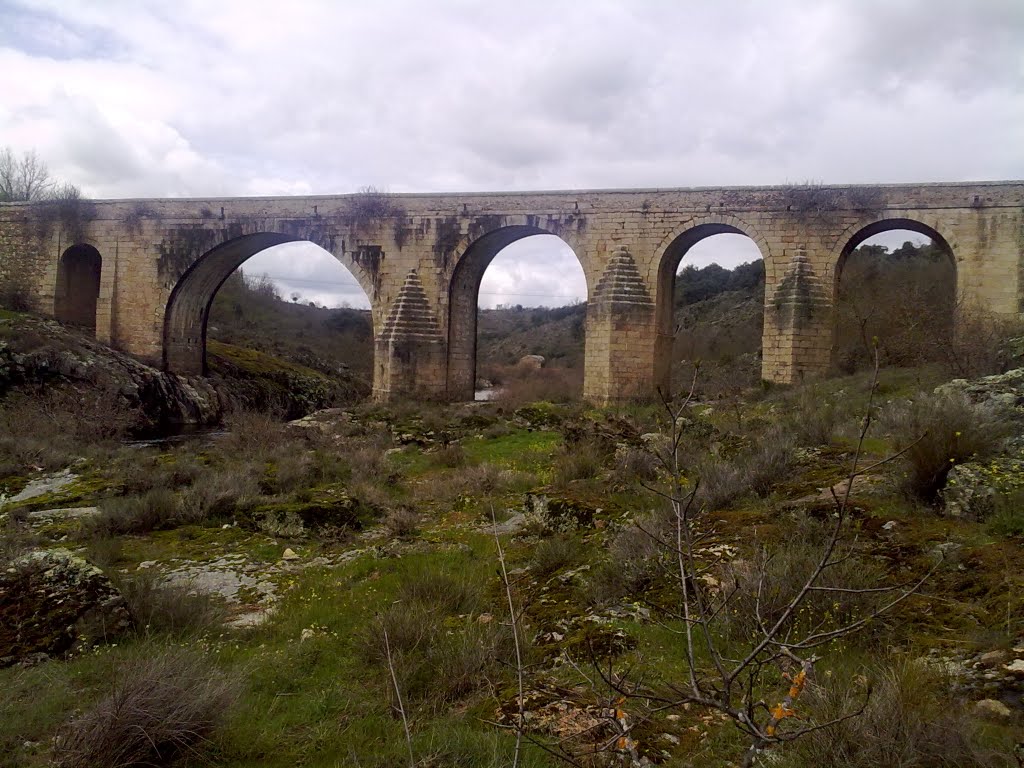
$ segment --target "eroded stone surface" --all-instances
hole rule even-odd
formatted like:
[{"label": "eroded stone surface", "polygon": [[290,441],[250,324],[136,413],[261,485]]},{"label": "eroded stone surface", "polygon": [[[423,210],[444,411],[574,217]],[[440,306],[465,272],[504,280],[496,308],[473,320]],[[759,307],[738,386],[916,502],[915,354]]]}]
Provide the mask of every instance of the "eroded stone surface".
[{"label": "eroded stone surface", "polygon": [[43,523],[61,520],[88,519],[86,518],[94,517],[99,514],[99,508],[91,506],[89,507],[82,507],[60,508],[32,511],[27,514],[27,519],[33,523]]},{"label": "eroded stone surface", "polygon": [[98,568],[64,550],[41,550],[19,557],[0,577],[0,666],[10,665],[34,654],[61,655],[75,650],[82,646],[115,638],[131,626],[131,617],[119,592]]},{"label": "eroded stone surface", "polygon": [[[102,281],[111,290],[89,313],[98,339],[178,374],[203,373],[206,310],[220,282],[251,254],[286,241],[307,240],[323,246],[348,268],[370,298],[375,330],[374,393],[382,399],[403,395],[472,398],[477,298],[482,273],[501,247],[540,231],[561,237],[578,256],[592,294],[588,309],[584,394],[587,399],[602,402],[649,396],[668,383],[672,278],[683,254],[700,239],[723,232],[744,233],[757,244],[766,264],[762,377],[789,384],[828,371],[833,338],[832,307],[846,249],[868,228],[908,219],[957,245],[957,284],[964,287],[963,305],[1011,317],[1021,307],[1020,233],[1024,218],[1024,182],[836,186],[792,185],[773,187],[389,195],[390,213],[370,222],[353,214],[360,200],[353,196],[89,201],[86,216],[55,226],[47,205],[0,205],[0,245],[7,257],[0,265],[0,286],[31,275],[30,298],[38,311],[60,315],[68,299],[57,291],[63,243],[74,237],[88,242],[101,256]],[[172,375],[159,378],[160,386],[178,386]]]},{"label": "eroded stone surface", "polygon": [[16,503],[33,499],[50,493],[54,493],[61,490],[77,480],[78,476],[69,469],[65,469],[58,472],[31,481],[18,493],[8,498],[0,494],[0,507],[7,503]]}]

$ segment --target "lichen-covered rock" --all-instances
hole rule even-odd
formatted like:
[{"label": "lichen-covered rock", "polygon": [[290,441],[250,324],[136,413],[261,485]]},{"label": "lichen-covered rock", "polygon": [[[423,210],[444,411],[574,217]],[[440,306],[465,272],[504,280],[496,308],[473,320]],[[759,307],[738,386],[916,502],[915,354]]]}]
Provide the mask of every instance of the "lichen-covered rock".
[{"label": "lichen-covered rock", "polygon": [[307,500],[295,501],[285,501],[259,505],[236,512],[236,521],[245,528],[260,531],[269,535],[292,539],[305,538],[311,535],[328,534],[347,529],[358,530],[374,516],[373,508],[354,497],[342,488],[328,486],[313,491]]},{"label": "lichen-covered rock", "polygon": [[1019,415],[1024,416],[1024,368],[1016,368],[1005,373],[983,377],[973,380],[955,379],[936,388],[936,394],[952,395],[962,393],[975,403],[989,403],[1011,409]]},{"label": "lichen-covered rock", "polygon": [[53,656],[72,652],[82,647],[116,638],[131,626],[131,617],[119,592],[99,569],[64,550],[43,550],[29,553],[15,560],[0,576],[0,666],[7,666],[42,653]]},{"label": "lichen-covered rock", "polygon": [[303,430],[314,430],[324,432],[328,432],[338,424],[351,421],[353,414],[341,408],[329,408],[316,411],[305,416],[288,422],[287,426]]},{"label": "lichen-covered rock", "polygon": [[949,473],[946,485],[941,492],[946,512],[950,515],[978,521],[984,520],[996,510],[999,500],[1024,489],[1024,445],[1018,439],[1010,442],[1006,453],[984,461],[973,461],[955,466]]},{"label": "lichen-covered rock", "polygon": [[562,496],[533,493],[526,493],[524,512],[527,527],[536,529],[540,533],[547,534],[569,532],[594,526],[594,515],[601,510],[581,500]]}]

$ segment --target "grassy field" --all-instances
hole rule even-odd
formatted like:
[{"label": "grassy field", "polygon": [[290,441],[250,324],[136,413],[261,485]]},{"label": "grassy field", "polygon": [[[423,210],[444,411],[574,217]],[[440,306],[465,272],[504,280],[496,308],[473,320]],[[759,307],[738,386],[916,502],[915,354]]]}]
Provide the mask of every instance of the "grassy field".
[{"label": "grassy field", "polygon": [[[162,743],[163,754],[189,766],[393,766],[410,764],[403,709],[417,766],[512,766],[518,713],[514,631],[522,645],[526,719],[522,766],[629,765],[632,753],[661,765],[737,766],[750,742],[729,719],[701,705],[660,706],[653,699],[685,684],[689,674],[672,553],[648,534],[667,522],[662,492],[671,479],[650,460],[651,436],[669,428],[659,409],[640,405],[607,412],[545,403],[510,411],[496,404],[435,408],[363,406],[322,430],[287,428],[257,414],[239,415],[222,438],[162,448],[109,448],[75,467],[81,479],[52,496],[6,507],[6,559],[32,544],[69,548],[101,566],[124,591],[140,620],[128,635],[42,664],[0,670],[0,766],[107,765],[102,746],[134,728],[112,714],[111,696],[182,681],[172,696],[210,705],[197,737],[178,749]],[[868,681],[874,693],[864,714],[827,730],[837,754],[815,736],[770,753],[775,766],[883,764],[867,745],[901,745],[907,766],[1007,764],[1022,721],[1018,710],[1003,720],[977,717],[972,702],[985,694],[951,688],[946,669],[921,660],[1012,648],[1024,632],[1024,550],[1016,507],[986,520],[951,518],[913,492],[913,464],[904,458],[880,466],[860,480],[842,545],[846,561],[832,584],[853,590],[907,582],[935,569],[919,593],[850,635],[816,649],[814,683],[794,705],[801,722],[827,717],[838,696],[857,701]],[[714,642],[730,659],[744,654],[754,631],[750,569],[763,567],[774,600],[794,589],[816,555],[834,506],[826,490],[847,475],[869,387],[863,374],[793,389],[748,392],[732,407],[701,401],[686,410],[682,463],[687,483],[700,479],[702,503],[714,532],[701,555],[719,589],[734,578],[739,601],[714,624]],[[893,409],[936,384],[935,370],[884,371],[875,426],[866,443],[868,465],[890,454],[905,438]],[[791,630],[835,627],[873,604],[840,593],[806,602]],[[218,600],[162,585],[161,578],[205,570],[253,575],[231,599]],[[790,686],[785,665],[769,665],[757,679],[755,695],[774,705]],[[37,524],[26,517],[35,508],[98,505],[98,517]],[[517,619],[512,625],[494,530],[497,521],[505,561]],[[241,627],[224,622],[256,614],[266,620]],[[693,662],[706,674],[712,658],[701,651]],[[948,410],[931,429],[956,423]],[[979,455],[995,447],[983,440],[973,450]],[[626,723],[629,745],[615,734]],[[615,687],[647,693],[625,697]],[[145,700],[157,711],[166,700]]]}]

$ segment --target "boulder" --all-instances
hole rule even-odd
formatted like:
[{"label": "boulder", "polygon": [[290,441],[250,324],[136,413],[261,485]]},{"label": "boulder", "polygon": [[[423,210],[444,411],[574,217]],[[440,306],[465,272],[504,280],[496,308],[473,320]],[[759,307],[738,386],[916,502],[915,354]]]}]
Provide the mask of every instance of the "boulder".
[{"label": "boulder", "polygon": [[975,703],[975,709],[978,714],[984,717],[997,720],[1002,720],[1009,719],[1012,713],[1009,707],[1002,702],[994,699],[983,699]]},{"label": "boulder", "polygon": [[313,490],[304,500],[287,500],[263,504],[236,511],[236,522],[244,528],[288,539],[300,539],[315,535],[332,535],[343,530],[359,529],[376,516],[376,510],[352,496],[343,488],[335,486],[327,486]]},{"label": "boulder", "polygon": [[1004,454],[984,461],[972,461],[957,465],[949,473],[946,484],[941,493],[946,513],[958,517],[979,521],[983,521],[994,512],[1000,500],[1024,489],[1024,449],[1019,440],[1011,440]]},{"label": "boulder", "polygon": [[0,576],[0,666],[6,666],[44,654],[51,656],[71,653],[83,647],[116,638],[131,626],[131,618],[123,598],[107,577],[96,567],[64,550],[40,550],[17,558]]},{"label": "boulder", "polygon": [[545,357],[538,355],[524,355],[518,362],[519,367],[537,370],[542,369],[546,361]]},{"label": "boulder", "polygon": [[973,402],[981,404],[987,403],[1016,410],[1020,414],[1024,409],[1024,368],[1016,368],[1005,373],[983,377],[973,380],[955,379],[936,388],[936,394],[964,394]]}]

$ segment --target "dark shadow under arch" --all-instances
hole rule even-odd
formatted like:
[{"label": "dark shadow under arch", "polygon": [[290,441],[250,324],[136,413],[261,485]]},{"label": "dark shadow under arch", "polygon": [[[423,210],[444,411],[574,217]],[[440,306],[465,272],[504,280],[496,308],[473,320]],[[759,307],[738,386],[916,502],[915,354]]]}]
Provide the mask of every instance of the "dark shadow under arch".
[{"label": "dark shadow under arch", "polygon": [[447,395],[450,400],[472,400],[474,396],[477,360],[477,315],[480,284],[485,271],[497,254],[508,245],[524,238],[536,235],[558,235],[550,231],[538,227],[525,225],[514,225],[500,228],[486,234],[471,243],[457,263],[449,285],[448,308]]},{"label": "dark shadow under arch", "polygon": [[[880,354],[883,365],[908,366],[943,362],[954,339],[957,308],[957,290],[958,272],[955,255],[947,240],[933,228],[913,219],[891,218],[874,222],[857,230],[842,246],[833,273],[831,366],[844,374],[870,367],[875,354]],[[932,245],[909,249],[857,251],[874,236],[893,231],[908,231],[928,237]]]},{"label": "dark shadow under arch", "polygon": [[655,354],[655,384],[665,392],[670,392],[671,382],[672,353],[675,336],[674,313],[675,282],[678,268],[691,248],[707,238],[722,234],[735,234],[749,238],[757,247],[767,266],[767,256],[755,237],[736,226],[723,223],[709,222],[696,225],[677,236],[664,251],[658,266],[658,283],[656,313],[655,319],[657,331]]},{"label": "dark shadow under arch", "polygon": [[888,231],[903,230],[911,231],[925,236],[931,239],[932,243],[938,246],[948,255],[955,270],[956,266],[956,258],[953,250],[949,243],[938,231],[923,223],[912,219],[898,218],[887,218],[872,223],[861,228],[848,239],[839,255],[834,271],[834,288],[838,287],[844,265],[850,254],[866,240],[874,236]]},{"label": "dark shadow under arch", "polygon": [[95,335],[97,326],[96,314],[100,288],[100,281],[102,269],[102,259],[98,250],[90,244],[77,244],[66,249],[59,260],[55,292],[54,315],[59,321],[82,327]]},{"label": "dark shadow under arch", "polygon": [[[230,275],[248,259],[259,252],[278,245],[295,242],[305,242],[304,238],[280,233],[262,232],[237,237],[213,248],[194,262],[178,281],[172,290],[165,309],[163,335],[163,366],[165,370],[184,375],[199,375],[207,372],[206,350],[207,328],[211,305],[217,292]],[[339,259],[338,264],[352,272],[346,264]]]}]

